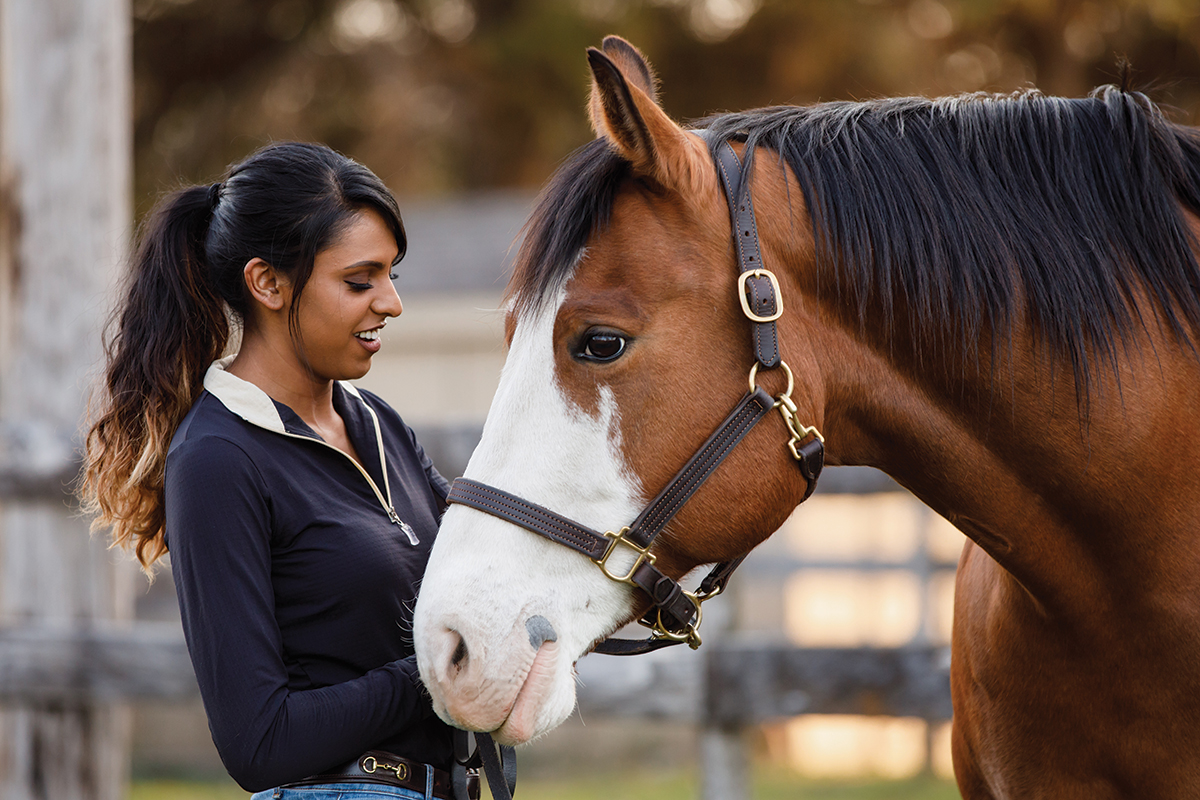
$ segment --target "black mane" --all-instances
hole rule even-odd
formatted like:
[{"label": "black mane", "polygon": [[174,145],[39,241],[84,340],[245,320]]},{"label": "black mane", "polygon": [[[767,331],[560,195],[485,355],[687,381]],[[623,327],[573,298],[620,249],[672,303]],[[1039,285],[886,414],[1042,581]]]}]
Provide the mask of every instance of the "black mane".
[{"label": "black mane", "polygon": [[[963,352],[977,346],[981,331],[1004,332],[1021,296],[1035,332],[1052,348],[1070,358],[1081,391],[1090,383],[1089,353],[1113,364],[1133,327],[1158,317],[1194,350],[1191,332],[1200,329],[1200,269],[1191,253],[1192,238],[1179,205],[1200,215],[1200,134],[1169,122],[1144,95],[1104,86],[1087,99],[1062,99],[1031,92],[1008,96],[972,95],[940,99],[908,98],[771,108],[714,116],[697,124],[710,130],[712,143],[735,137],[779,153],[798,177],[813,223],[819,268],[833,279],[835,289],[856,304],[863,325],[872,306],[884,308],[886,331],[894,301],[904,303],[915,334],[946,331],[950,319]],[[576,151],[550,181],[530,221],[511,289],[519,305],[533,304],[563,284],[591,233],[606,226],[615,196],[630,167],[598,139]],[[1152,309],[1132,302],[1141,290],[1150,298]]]},{"label": "black mane", "polygon": [[593,233],[607,226],[616,194],[629,172],[630,164],[614,152],[604,139],[594,139],[571,154],[543,189],[533,212],[525,227],[525,234],[516,261],[516,270],[510,281],[508,293],[521,308],[531,308],[560,288],[570,276],[580,253]]}]

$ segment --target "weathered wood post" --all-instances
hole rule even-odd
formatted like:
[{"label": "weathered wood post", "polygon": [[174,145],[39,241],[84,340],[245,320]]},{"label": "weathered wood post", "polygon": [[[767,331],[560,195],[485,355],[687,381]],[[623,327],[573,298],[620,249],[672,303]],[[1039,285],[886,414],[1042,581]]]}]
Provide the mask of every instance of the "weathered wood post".
[{"label": "weathered wood post", "polygon": [[724,690],[714,666],[714,658],[723,641],[735,632],[737,612],[734,600],[736,589],[729,587],[725,597],[715,599],[709,603],[707,626],[703,629],[708,649],[699,653],[705,659],[703,706],[700,733],[701,800],[750,800],[752,795],[751,754],[747,738],[749,729],[742,723],[722,719],[715,712],[715,700]]},{"label": "weathered wood post", "polygon": [[77,680],[59,681],[57,691],[9,695],[0,711],[0,795],[9,800],[120,800],[127,784],[129,708],[94,698],[86,672],[88,644],[97,630],[132,617],[131,568],[106,551],[104,540],[89,537],[88,523],[72,509],[65,486],[77,468],[78,430],[84,409],[89,373],[100,361],[99,332],[107,307],[106,296],[130,235],[131,147],[131,26],[128,0],[0,0],[0,443],[0,632],[24,641],[51,643],[38,652],[63,654],[62,670],[81,670]]}]

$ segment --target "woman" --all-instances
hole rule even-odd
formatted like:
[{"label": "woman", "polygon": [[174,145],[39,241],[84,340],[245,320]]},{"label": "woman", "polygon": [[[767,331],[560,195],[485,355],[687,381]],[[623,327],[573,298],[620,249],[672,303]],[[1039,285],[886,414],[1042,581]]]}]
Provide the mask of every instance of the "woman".
[{"label": "woman", "polygon": [[[84,495],[99,524],[111,526],[113,543],[133,547],[147,572],[169,547],[184,629],[215,744],[233,779],[258,797],[352,798],[362,797],[451,798],[452,731],[434,716],[418,677],[410,641],[411,611],[448,488],[399,416],[381,399],[346,382],[366,375],[387,321],[403,311],[389,272],[405,253],[406,239],[396,201],[378,178],[363,166],[320,145],[287,143],[268,146],[231,169],[222,183],[176,191],[158,206],[144,230],[108,351],[105,408],[88,435]],[[237,355],[217,360],[229,346],[230,316],[242,327]]]}]

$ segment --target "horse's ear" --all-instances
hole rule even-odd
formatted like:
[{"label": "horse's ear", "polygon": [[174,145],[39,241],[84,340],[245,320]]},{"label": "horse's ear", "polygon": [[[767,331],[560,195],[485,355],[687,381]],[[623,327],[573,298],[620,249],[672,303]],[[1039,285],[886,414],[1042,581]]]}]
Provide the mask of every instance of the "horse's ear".
[{"label": "horse's ear", "polygon": [[[609,35],[603,40],[600,51],[613,62],[628,81],[643,91],[651,101],[657,104],[658,100],[657,88],[658,80],[647,60],[635,46],[619,36]],[[594,130],[601,136],[599,124],[602,117],[602,109],[598,93],[593,91],[591,97],[589,111]]]},{"label": "horse's ear", "polygon": [[603,40],[602,49],[589,48],[587,54],[593,77],[589,107],[592,126],[599,137],[608,139],[618,152],[632,163],[635,172],[652,178],[667,187],[683,191],[696,189],[694,182],[708,165],[708,158],[698,153],[699,146],[658,105],[655,75],[644,57],[633,45],[615,35]]}]

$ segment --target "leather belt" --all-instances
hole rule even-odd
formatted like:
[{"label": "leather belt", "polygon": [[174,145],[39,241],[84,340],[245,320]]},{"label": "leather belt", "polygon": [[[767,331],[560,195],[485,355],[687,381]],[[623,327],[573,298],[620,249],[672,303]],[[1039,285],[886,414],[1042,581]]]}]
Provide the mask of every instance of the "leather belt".
[{"label": "leather belt", "polygon": [[477,800],[481,797],[478,770],[469,770],[467,784],[468,798],[455,798],[450,773],[423,763],[412,761],[388,752],[373,750],[363,754],[358,760],[296,782],[285,784],[280,788],[287,788],[336,783],[376,783],[400,787],[425,794],[428,771],[433,772],[433,796],[445,800]]}]

